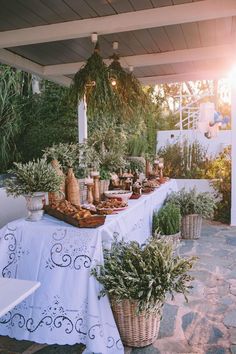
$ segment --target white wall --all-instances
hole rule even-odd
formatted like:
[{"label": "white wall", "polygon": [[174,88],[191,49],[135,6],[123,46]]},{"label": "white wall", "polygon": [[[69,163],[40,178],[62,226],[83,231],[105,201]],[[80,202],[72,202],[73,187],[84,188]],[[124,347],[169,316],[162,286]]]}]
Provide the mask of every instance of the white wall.
[{"label": "white wall", "polygon": [[184,188],[188,191],[193,188],[195,187],[198,193],[199,192],[208,192],[214,194],[214,189],[210,184],[211,180],[207,179],[176,179],[177,185],[179,190],[180,189]]},{"label": "white wall", "polygon": [[[230,144],[231,144],[231,130],[225,130],[219,131],[217,137],[211,139],[207,139],[204,134],[199,131],[193,130],[183,130],[182,133],[182,138],[192,142],[196,140],[207,149],[209,155],[216,155],[223,150],[223,148]],[[181,132],[180,130],[172,130],[168,131],[159,131],[157,134],[157,151],[162,147],[166,146],[169,143],[179,141]],[[174,136],[174,138],[171,138],[172,133]]]},{"label": "white wall", "polygon": [[8,197],[4,188],[0,188],[0,228],[6,224],[10,221],[11,221],[18,218],[25,217],[27,214],[25,198],[23,197],[16,198],[10,197]]}]

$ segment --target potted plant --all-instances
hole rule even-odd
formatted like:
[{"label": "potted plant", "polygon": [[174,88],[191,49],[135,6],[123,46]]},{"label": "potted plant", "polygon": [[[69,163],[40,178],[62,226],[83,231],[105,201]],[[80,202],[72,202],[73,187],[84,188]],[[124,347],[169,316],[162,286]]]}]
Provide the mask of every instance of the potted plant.
[{"label": "potted plant", "polygon": [[180,207],[180,212],[182,217],[181,224],[181,234],[182,238],[187,239],[196,239],[200,237],[201,231],[202,222],[202,218],[211,218],[213,215],[215,207],[215,202],[213,196],[209,193],[197,193],[195,188],[187,191],[183,188],[178,192],[173,192],[167,197],[166,202],[170,202]]},{"label": "potted plant", "polygon": [[115,241],[112,245],[110,250],[105,250],[104,255],[104,265],[98,266],[91,271],[95,278],[104,286],[99,295],[102,296],[108,293],[110,300],[114,315],[122,340],[124,344],[133,347],[142,347],[151,344],[156,338],[158,333],[161,310],[168,294],[171,294],[173,299],[174,293],[182,293],[186,298],[192,277],[187,273],[193,267],[194,257],[186,259],[174,255],[170,244],[151,237],[146,244],[141,245],[137,242],[133,241],[129,243]]},{"label": "potted plant", "polygon": [[45,158],[22,164],[23,163],[14,163],[14,168],[8,172],[13,176],[5,181],[5,185],[7,193],[17,197],[22,195],[25,196],[29,213],[28,220],[33,221],[37,221],[41,219],[43,214],[43,201],[46,192],[59,192],[62,180],[62,177],[58,175],[53,167],[49,164],[47,162]]},{"label": "potted plant", "polygon": [[157,235],[162,238],[163,236],[166,241],[171,242],[176,247],[180,238],[180,226],[181,220],[180,207],[175,204],[169,202],[165,205],[158,211],[153,213],[153,234]]},{"label": "potted plant", "polygon": [[105,194],[103,193],[109,190],[109,189],[111,174],[109,171],[101,167],[100,170],[100,197],[101,197]]}]

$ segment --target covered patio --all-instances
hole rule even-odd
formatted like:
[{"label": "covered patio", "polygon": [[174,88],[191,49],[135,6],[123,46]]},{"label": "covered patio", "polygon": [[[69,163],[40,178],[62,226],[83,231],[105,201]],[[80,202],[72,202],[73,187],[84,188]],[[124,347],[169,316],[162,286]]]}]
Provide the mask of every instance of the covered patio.
[{"label": "covered patio", "polygon": [[[69,86],[74,75],[84,63],[94,48],[94,34],[98,35],[102,57],[108,62],[114,48],[118,48],[121,65],[129,70],[133,71],[136,77],[144,84],[153,84],[213,79],[227,77],[235,66],[236,5],[234,0],[205,0],[201,1],[183,0],[165,0],[157,1],[153,0],[97,1],[45,1],[41,2],[33,1],[19,2],[15,0],[8,3],[1,1],[0,28],[0,62],[13,66],[63,85]],[[232,138],[232,195],[231,224],[236,226],[236,146],[236,142]],[[82,104],[79,111],[80,141],[87,137],[85,112]],[[232,137],[236,134],[235,120],[236,102],[235,78],[232,83]]]}]

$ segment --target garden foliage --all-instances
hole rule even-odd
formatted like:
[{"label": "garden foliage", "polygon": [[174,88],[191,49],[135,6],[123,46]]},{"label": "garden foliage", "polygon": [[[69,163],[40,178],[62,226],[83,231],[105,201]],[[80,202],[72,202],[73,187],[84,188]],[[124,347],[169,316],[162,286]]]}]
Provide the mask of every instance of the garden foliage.
[{"label": "garden foliage", "polygon": [[111,250],[106,250],[105,253],[104,265],[98,266],[92,270],[92,273],[103,286],[100,296],[107,294],[114,300],[118,302],[125,299],[133,300],[137,303],[139,311],[158,312],[162,306],[166,299],[167,294],[182,293],[186,298],[192,278],[188,273],[193,265],[194,258],[185,259],[174,255],[171,245],[151,237],[145,245],[141,245],[137,242],[133,241],[129,243],[115,241],[112,245]]},{"label": "garden foliage", "polygon": [[166,199],[165,203],[172,203],[179,207],[180,209],[181,216],[184,216],[194,214],[198,214],[205,218],[209,218],[213,217],[215,206],[215,200],[213,196],[209,193],[205,192],[201,193],[197,193],[195,187],[187,192],[184,188],[177,192],[172,192]]},{"label": "garden foliage", "polygon": [[180,207],[173,203],[168,202],[161,209],[153,214],[153,233],[158,233],[161,235],[173,235],[179,232],[180,230],[180,222],[181,220]]}]

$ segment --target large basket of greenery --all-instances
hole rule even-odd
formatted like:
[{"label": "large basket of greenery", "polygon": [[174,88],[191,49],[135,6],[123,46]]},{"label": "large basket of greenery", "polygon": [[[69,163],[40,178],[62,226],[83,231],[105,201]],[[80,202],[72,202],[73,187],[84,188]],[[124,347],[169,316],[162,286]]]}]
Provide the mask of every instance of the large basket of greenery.
[{"label": "large basket of greenery", "polygon": [[195,188],[187,191],[183,188],[178,192],[173,192],[167,197],[166,202],[170,202],[180,207],[181,217],[182,215],[181,228],[181,234],[182,238],[187,239],[195,239],[199,238],[201,234],[202,218],[211,218],[213,215],[215,206],[215,202],[213,196],[206,192],[202,193],[197,193]]},{"label": "large basket of greenery", "polygon": [[100,296],[108,294],[110,299],[114,315],[122,340],[124,344],[133,347],[142,347],[153,343],[157,337],[161,312],[162,307],[165,301],[167,294],[181,293],[186,297],[192,278],[188,273],[192,267],[194,258],[184,259],[174,255],[171,244],[162,241],[152,237],[142,246],[137,242],[126,243],[122,241],[113,243],[110,250],[105,250],[104,255],[104,265],[98,266],[92,270],[92,273],[103,286]]},{"label": "large basket of greenery", "polygon": [[154,212],[153,217],[153,224],[152,228],[153,230],[153,234],[157,235],[166,241],[172,243],[175,248],[178,245],[180,237],[180,224],[181,220],[180,207],[175,204],[172,203],[168,203],[162,207],[158,212]]}]

